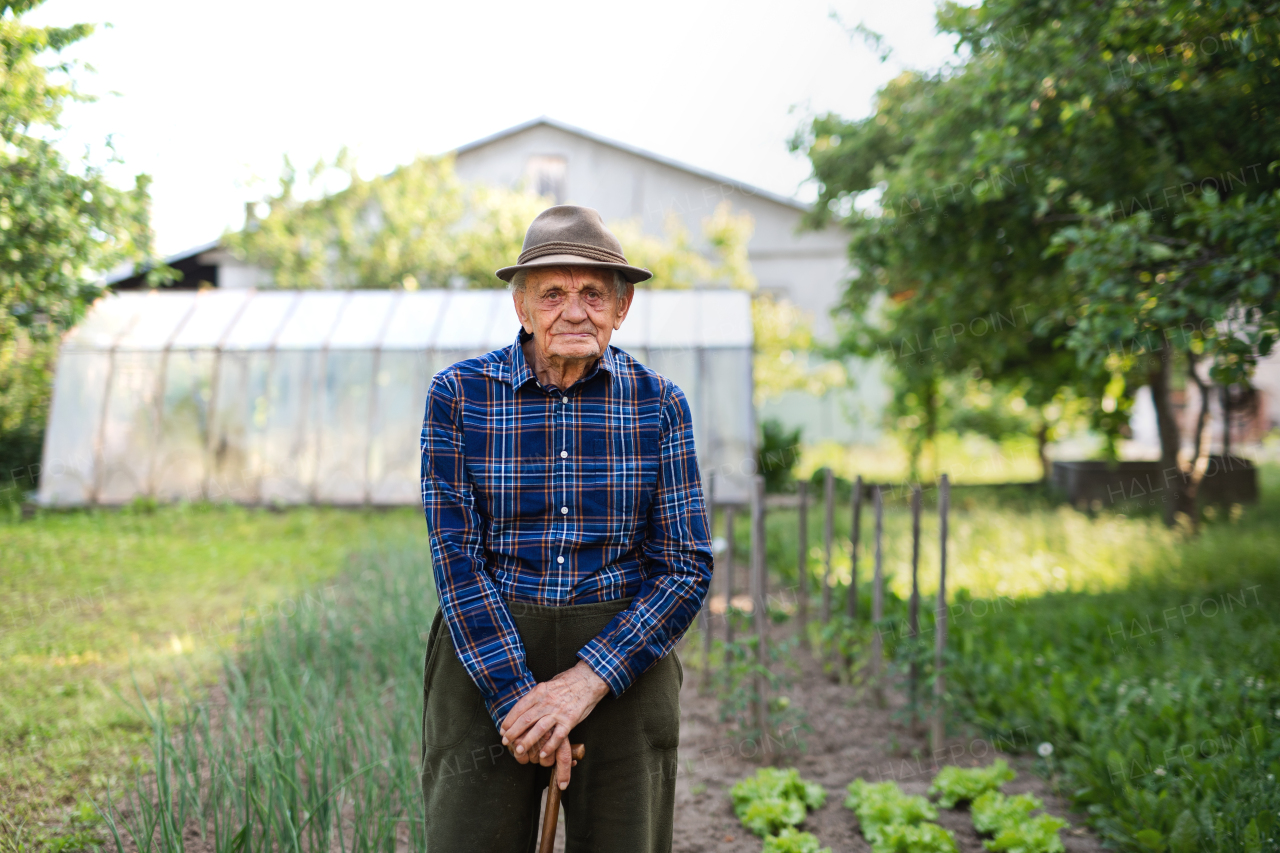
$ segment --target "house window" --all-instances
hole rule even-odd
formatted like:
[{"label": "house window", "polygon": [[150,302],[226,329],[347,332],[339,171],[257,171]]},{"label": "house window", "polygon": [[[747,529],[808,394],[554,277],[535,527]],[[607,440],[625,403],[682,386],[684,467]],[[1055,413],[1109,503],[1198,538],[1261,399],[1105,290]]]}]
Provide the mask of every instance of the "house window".
[{"label": "house window", "polygon": [[525,182],[528,189],[538,195],[551,197],[557,205],[564,203],[566,196],[567,161],[563,156],[553,155],[534,155],[529,158],[525,172]]}]

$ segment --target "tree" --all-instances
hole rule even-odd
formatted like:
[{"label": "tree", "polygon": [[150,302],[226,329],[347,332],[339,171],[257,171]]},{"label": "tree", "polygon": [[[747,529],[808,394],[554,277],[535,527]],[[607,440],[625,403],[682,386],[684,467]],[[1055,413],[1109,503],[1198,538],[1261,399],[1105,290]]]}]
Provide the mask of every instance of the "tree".
[{"label": "tree", "polygon": [[[874,116],[849,122],[837,116],[820,117],[791,143],[808,152],[821,187],[811,222],[818,225],[836,219],[851,231],[850,257],[860,274],[850,281],[840,307],[843,350],[863,357],[878,357],[886,363],[896,387],[887,417],[909,435],[913,476],[919,476],[921,458],[940,430],[985,425],[984,433],[1000,439],[1004,429],[1023,425],[1039,437],[1045,478],[1049,475],[1045,447],[1053,433],[1080,413],[1081,405],[1063,406],[1064,399],[1088,400],[1084,389],[1106,381],[1086,374],[1054,339],[1066,330],[1055,318],[1059,295],[1050,285],[1060,261],[1041,256],[1053,228],[1035,221],[1030,168],[1017,156],[976,166],[966,143],[973,126],[989,119],[971,94],[972,80],[941,74],[900,76],[880,91]],[[1000,386],[1000,396],[1022,400],[1030,406],[1020,418],[964,418],[965,396],[958,392],[973,374]],[[1118,427],[1105,413],[1085,411],[1109,434]]]},{"label": "tree", "polygon": [[[1063,228],[1084,227],[1093,210],[1115,219],[1146,211],[1152,240],[1191,250],[1199,225],[1188,217],[1213,183],[1224,202],[1251,205],[1274,190],[1280,177],[1270,173],[1279,102],[1276,4],[1176,0],[1120,5],[988,0],[975,8],[946,3],[939,11],[939,27],[956,35],[968,58],[938,73],[904,75],[881,90],[874,115],[858,122],[821,116],[794,141],[809,154],[822,189],[815,219],[838,218],[851,229],[851,256],[864,272],[845,299],[853,347],[937,328],[966,330],[948,341],[947,358],[914,378],[918,385],[979,366],[990,379],[1015,385],[1028,379],[1044,400],[1067,394],[1093,402],[1089,414],[1095,424],[1115,437],[1137,386],[1150,383],[1160,417],[1164,462],[1177,471],[1179,442],[1167,384],[1135,363],[1097,356],[1115,343],[1076,330],[1086,309],[1107,298],[1071,255],[1089,245],[1095,262],[1105,244],[1057,237]],[[978,342],[967,323],[1024,305],[1029,324],[1001,329]],[[1160,299],[1171,279],[1155,280],[1161,269],[1138,269],[1122,254],[1106,266],[1153,276],[1146,298]],[[1170,483],[1169,515],[1185,505],[1179,476]],[[1227,312],[1248,311],[1253,298],[1240,287]],[[876,300],[884,300],[883,325],[868,329]],[[1218,240],[1222,263],[1232,266],[1232,239]],[[1199,344],[1165,341],[1185,357]]]},{"label": "tree", "polygon": [[1165,479],[1177,488],[1178,500],[1170,506],[1194,519],[1195,498],[1208,461],[1207,422],[1211,379],[1223,387],[1248,382],[1259,358],[1271,353],[1280,334],[1280,195],[1279,191],[1251,200],[1241,193],[1223,204],[1215,192],[1191,203],[1189,211],[1176,215],[1171,232],[1159,233],[1148,210],[1117,221],[1110,207],[1097,216],[1082,203],[1082,223],[1062,229],[1054,238],[1053,248],[1068,255],[1067,268],[1083,285],[1079,320],[1068,336],[1068,343],[1086,359],[1107,364],[1111,370],[1145,370],[1156,406],[1163,448],[1180,445],[1168,394],[1176,357],[1180,353],[1190,382],[1198,386],[1200,399],[1190,460],[1181,467],[1165,453]]},{"label": "tree", "polygon": [[[67,101],[86,100],[72,84],[73,65],[55,58],[61,50],[93,33],[92,26],[32,27],[22,17],[42,0],[0,1],[0,49],[3,53],[0,86],[0,459],[5,487],[35,485],[28,472],[39,458],[41,438],[51,390],[53,356],[59,334],[69,328],[101,291],[95,280],[104,271],[124,261],[152,262],[148,178],[140,174],[133,188],[121,191],[108,181],[102,168],[87,157],[74,165],[56,148],[62,110]],[[162,281],[166,270],[156,267],[153,280]]]},{"label": "tree", "polygon": [[[249,208],[245,229],[225,235],[226,245],[238,256],[270,272],[277,288],[321,288],[402,287],[406,289],[453,286],[490,287],[500,284],[492,274],[519,254],[528,223],[546,204],[545,200],[522,193],[465,183],[454,174],[452,157],[420,157],[388,174],[367,180],[360,176],[353,158],[344,150],[330,163],[318,162],[302,180],[287,158],[277,191]],[[320,188],[336,180],[347,184],[341,191],[325,193]]]}]

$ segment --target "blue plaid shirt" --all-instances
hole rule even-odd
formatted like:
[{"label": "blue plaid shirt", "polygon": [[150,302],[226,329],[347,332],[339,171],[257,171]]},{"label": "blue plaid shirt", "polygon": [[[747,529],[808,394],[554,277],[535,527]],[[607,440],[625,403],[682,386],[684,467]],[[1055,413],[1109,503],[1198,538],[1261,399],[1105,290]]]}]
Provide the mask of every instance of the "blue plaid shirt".
[{"label": "blue plaid shirt", "polygon": [[634,597],[633,602],[577,654],[618,694],[671,650],[698,612],[709,587],[713,560],[688,403],[677,386],[611,345],[590,372],[566,391],[541,385],[522,354],[523,331],[512,346],[454,364],[437,375],[430,386],[421,436],[421,493],[430,536],[438,598],[460,660],[481,691],[496,725],[535,683],[507,602],[559,606]]}]

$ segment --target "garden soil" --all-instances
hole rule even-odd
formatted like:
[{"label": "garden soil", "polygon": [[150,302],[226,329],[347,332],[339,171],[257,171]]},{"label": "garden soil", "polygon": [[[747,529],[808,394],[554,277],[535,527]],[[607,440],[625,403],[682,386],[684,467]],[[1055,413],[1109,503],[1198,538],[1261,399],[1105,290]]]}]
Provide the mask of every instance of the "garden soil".
[{"label": "garden soil", "polygon": [[[1046,810],[1071,822],[1061,835],[1068,853],[1093,853],[1105,849],[1085,827],[1082,815],[1068,813],[1063,800],[1052,793],[1050,783],[1034,771],[1034,745],[1014,731],[998,741],[1000,746],[1025,753],[1015,756],[998,749],[996,742],[976,736],[951,738],[934,763],[924,731],[913,730],[907,721],[905,696],[888,695],[882,708],[874,696],[833,682],[809,652],[799,651],[792,658],[792,679],[784,693],[802,713],[805,726],[779,734],[784,750],[772,762],[779,766],[797,768],[804,780],[822,783],[829,793],[825,806],[810,815],[803,827],[836,853],[871,850],[858,829],[856,816],[843,806],[846,785],[858,777],[873,782],[893,780],[907,793],[924,795],[939,765],[980,766],[1002,756],[1019,774],[1002,788],[1007,793],[1031,792],[1045,801]],[[743,828],[732,811],[729,792],[732,785],[763,765],[755,742],[732,737],[720,720],[719,703],[704,687],[702,672],[687,666],[681,698],[682,718],[673,853],[759,853],[762,842]],[[954,833],[962,853],[985,851],[966,808],[952,810],[940,809],[939,823]]]}]

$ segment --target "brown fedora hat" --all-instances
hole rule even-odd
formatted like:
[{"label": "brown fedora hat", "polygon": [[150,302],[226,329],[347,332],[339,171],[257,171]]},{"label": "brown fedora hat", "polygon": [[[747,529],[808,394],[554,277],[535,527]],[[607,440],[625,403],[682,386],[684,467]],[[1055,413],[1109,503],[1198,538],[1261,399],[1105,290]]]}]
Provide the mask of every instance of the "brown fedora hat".
[{"label": "brown fedora hat", "polygon": [[538,215],[529,226],[517,264],[496,270],[497,277],[509,283],[517,271],[553,266],[589,266],[617,270],[632,284],[652,278],[651,271],[628,264],[619,241],[606,227],[598,211],[590,208],[572,205],[558,205],[549,208]]}]

